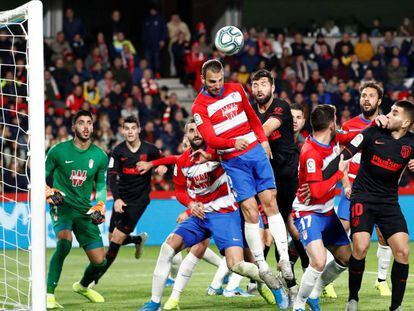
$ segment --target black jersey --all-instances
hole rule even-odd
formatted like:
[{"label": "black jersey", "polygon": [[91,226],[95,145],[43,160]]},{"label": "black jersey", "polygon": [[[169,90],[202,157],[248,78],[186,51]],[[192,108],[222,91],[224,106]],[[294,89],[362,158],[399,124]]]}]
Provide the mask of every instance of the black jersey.
[{"label": "black jersey", "polygon": [[142,140],[138,150],[134,153],[128,148],[125,141],[114,148],[111,155],[108,168],[109,181],[109,185],[115,200],[120,197],[124,202],[128,204],[128,202],[147,204],[149,203],[149,195],[151,187],[151,171],[141,175],[136,166],[137,162],[142,161],[151,161],[160,158],[160,152],[156,146]]},{"label": "black jersey", "polygon": [[262,124],[264,124],[268,119],[273,118],[277,118],[281,123],[280,127],[271,133],[272,134],[268,137],[270,146],[273,156],[274,160],[278,162],[283,161],[287,153],[290,154],[299,152],[294,140],[293,123],[293,119],[289,105],[285,100],[275,98],[271,104],[265,112],[261,113],[259,110],[258,104],[254,102],[253,107],[256,113]]},{"label": "black jersey", "polygon": [[353,184],[351,200],[363,202],[386,202],[392,204],[398,204],[398,186],[400,178],[410,159],[414,159],[414,134],[408,132],[406,135],[398,139],[393,138],[389,130],[380,128],[375,125],[366,129],[355,137],[345,148],[342,152],[346,160],[361,150],[361,165],[357,176]]}]

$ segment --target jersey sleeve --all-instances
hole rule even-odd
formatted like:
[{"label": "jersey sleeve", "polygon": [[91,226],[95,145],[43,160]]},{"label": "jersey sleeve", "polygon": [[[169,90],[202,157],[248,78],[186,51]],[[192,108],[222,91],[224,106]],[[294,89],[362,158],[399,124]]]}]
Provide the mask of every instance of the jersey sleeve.
[{"label": "jersey sleeve", "polygon": [[179,160],[177,163],[174,168],[174,173],[173,180],[175,187],[175,194],[178,201],[186,207],[193,201],[187,192],[187,182],[185,177],[183,173],[182,172],[182,168]]},{"label": "jersey sleeve", "polygon": [[118,148],[115,148],[112,152],[110,156],[110,158],[108,166],[108,176],[109,186],[113,196],[114,201],[115,200],[119,198],[118,178],[120,171],[120,164],[118,152]]},{"label": "jersey sleeve", "polygon": [[102,152],[103,153],[102,157],[101,164],[97,172],[96,179],[96,200],[97,202],[101,201],[105,203],[106,202],[107,194],[106,179],[107,175],[108,163],[108,159],[107,155]]},{"label": "jersey sleeve", "polygon": [[153,166],[168,165],[174,165],[177,163],[177,159],[180,157],[176,155],[172,155],[170,156],[164,157],[154,160],[151,161],[153,165]]},{"label": "jersey sleeve", "polygon": [[241,85],[239,85],[239,93],[241,94],[244,110],[248,119],[250,125],[253,131],[260,142],[268,141],[268,139],[263,128],[262,124],[259,119],[253,108],[249,102],[248,100],[245,92]]},{"label": "jersey sleeve", "polygon": [[234,139],[227,139],[216,136],[214,129],[207,112],[206,108],[200,105],[193,105],[192,112],[197,128],[205,141],[210,146],[215,149],[224,149],[233,148],[235,144],[236,140]]},{"label": "jersey sleeve", "polygon": [[47,153],[45,166],[46,170],[46,174],[45,176],[46,178],[50,176],[50,174],[52,174],[57,164],[56,159],[56,146],[55,146],[51,148],[48,153]]},{"label": "jersey sleeve", "polygon": [[281,123],[281,124],[289,118],[291,114],[290,109],[288,105],[285,101],[282,101],[283,104],[281,104],[273,109],[269,116],[270,118],[274,118],[278,119]]},{"label": "jersey sleeve", "polygon": [[319,155],[315,153],[309,152],[301,156],[301,165],[304,165],[305,169],[305,181],[307,182],[311,182],[322,181],[323,179],[322,172],[323,162]]},{"label": "jersey sleeve", "polygon": [[379,129],[375,127],[368,127],[361,132],[356,135],[350,142],[350,143],[345,146],[344,147],[340,155],[338,155],[335,159],[330,162],[328,166],[324,169],[323,174],[324,179],[328,179],[337,171],[340,160],[341,155],[343,155],[345,161],[353,157],[357,153],[371,143],[372,143],[372,139],[375,132]]}]

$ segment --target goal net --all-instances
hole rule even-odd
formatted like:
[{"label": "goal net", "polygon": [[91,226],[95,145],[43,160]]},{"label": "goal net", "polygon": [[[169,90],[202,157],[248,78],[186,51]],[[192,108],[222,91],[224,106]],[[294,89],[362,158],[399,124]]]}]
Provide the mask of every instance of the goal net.
[{"label": "goal net", "polygon": [[0,310],[45,310],[45,213],[44,190],[45,173],[44,166],[44,143],[43,46],[42,5],[40,1],[32,1],[27,4],[12,10],[0,12],[0,205]]}]

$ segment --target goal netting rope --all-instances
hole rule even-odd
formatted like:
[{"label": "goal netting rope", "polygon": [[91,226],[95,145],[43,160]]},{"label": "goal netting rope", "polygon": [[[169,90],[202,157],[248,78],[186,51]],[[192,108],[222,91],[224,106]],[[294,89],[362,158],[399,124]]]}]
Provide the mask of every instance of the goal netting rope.
[{"label": "goal netting rope", "polygon": [[[30,180],[30,152],[29,117],[29,75],[30,67],[29,58],[28,5],[9,11],[0,12],[0,205],[0,310],[32,310],[32,273],[31,260],[36,261],[32,254],[31,231],[32,204],[30,204],[31,189]],[[43,46],[43,41],[35,43]],[[43,107],[38,111],[43,112]]]}]

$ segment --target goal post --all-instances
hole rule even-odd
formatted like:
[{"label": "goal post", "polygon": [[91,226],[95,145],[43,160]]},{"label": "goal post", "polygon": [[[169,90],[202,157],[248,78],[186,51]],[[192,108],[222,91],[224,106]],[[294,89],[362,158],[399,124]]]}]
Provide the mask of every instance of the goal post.
[{"label": "goal post", "polygon": [[42,311],[46,310],[46,257],[45,242],[46,238],[45,205],[45,143],[44,80],[43,39],[43,6],[41,1],[33,0],[24,5],[12,10],[0,12],[0,171],[0,211],[1,215],[0,224],[0,310],[25,310]]}]

